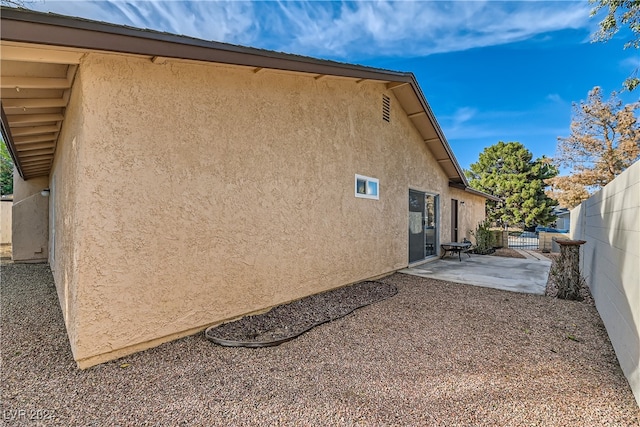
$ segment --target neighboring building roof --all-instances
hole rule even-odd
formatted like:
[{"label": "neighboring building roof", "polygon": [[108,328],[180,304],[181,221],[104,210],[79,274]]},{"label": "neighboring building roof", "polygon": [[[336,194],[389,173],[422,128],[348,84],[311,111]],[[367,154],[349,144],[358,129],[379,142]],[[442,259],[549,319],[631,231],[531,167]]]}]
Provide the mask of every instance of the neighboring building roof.
[{"label": "neighboring building roof", "polygon": [[[0,28],[2,87],[2,133],[7,142],[17,170],[24,179],[49,174],[58,138],[76,71],[84,54],[93,51],[128,54],[143,56],[155,63],[171,61],[201,61],[249,67],[255,72],[266,70],[281,70],[312,75],[317,79],[331,76],[353,79],[359,82],[372,80],[384,83],[394,94],[451,182],[468,190],[468,183],[413,74],[380,69],[197,39],[189,37],[64,16],[3,7]],[[494,196],[471,190],[475,194],[490,198]]]},{"label": "neighboring building roof", "polygon": [[567,208],[559,208],[557,207],[553,209],[552,214],[556,215],[558,218],[571,216],[570,215],[570,210]]}]

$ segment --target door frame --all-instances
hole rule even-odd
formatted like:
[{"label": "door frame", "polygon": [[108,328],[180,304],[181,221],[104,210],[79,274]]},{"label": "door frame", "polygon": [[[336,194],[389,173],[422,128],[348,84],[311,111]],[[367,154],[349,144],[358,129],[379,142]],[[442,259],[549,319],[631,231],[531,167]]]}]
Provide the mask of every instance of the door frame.
[{"label": "door frame", "polygon": [[[412,223],[410,206],[408,205],[408,263],[410,265],[420,263],[426,260],[438,258],[440,252],[439,245],[440,238],[439,234],[440,228],[440,195],[436,193],[431,192],[409,187],[408,196],[408,204],[411,200],[411,193],[416,193],[422,196],[422,206],[421,231],[422,239],[419,244],[422,251],[422,258],[412,260],[412,253],[416,250],[415,233],[413,233],[415,239],[411,239],[412,234],[411,231]],[[433,197],[434,201],[434,229],[433,254],[427,255],[427,248],[426,250],[427,240],[426,224],[427,216],[427,197]],[[412,240],[415,242],[412,247]]]},{"label": "door frame", "polygon": [[459,200],[451,198],[451,242],[458,242],[459,234],[458,232],[459,228]]},{"label": "door frame", "polygon": [[[426,194],[420,190],[409,189],[408,196],[408,263],[410,264],[423,261],[425,258],[425,249],[426,235],[425,230],[426,198]],[[417,208],[421,211],[412,210],[412,201],[416,197],[418,204]]]}]

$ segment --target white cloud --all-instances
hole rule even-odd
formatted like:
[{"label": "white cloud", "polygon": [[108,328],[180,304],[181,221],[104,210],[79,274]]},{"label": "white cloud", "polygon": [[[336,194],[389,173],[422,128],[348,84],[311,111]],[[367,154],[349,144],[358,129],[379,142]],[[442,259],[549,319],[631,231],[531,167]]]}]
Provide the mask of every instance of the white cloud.
[{"label": "white cloud", "polygon": [[364,58],[374,56],[423,56],[435,53],[457,51],[521,41],[542,34],[563,29],[590,28],[588,2],[515,1],[507,2],[486,0],[470,1],[307,1],[266,1],[260,2],[238,1],[94,1],[48,0],[33,5],[34,9],[55,11],[59,13],[231,43],[242,44],[300,54],[341,59]]},{"label": "white cloud", "polygon": [[635,70],[639,68],[640,68],[640,54],[636,55],[634,55],[629,57],[625,59],[620,62],[622,69]]},{"label": "white cloud", "polygon": [[545,99],[554,103],[564,103],[564,101],[560,95],[556,93],[551,93],[553,94],[548,94],[545,98]]},{"label": "white cloud", "polygon": [[452,118],[452,122],[454,126],[462,125],[472,119],[477,114],[477,110],[475,108],[467,107],[462,107],[457,109]]},{"label": "white cloud", "polygon": [[252,45],[260,35],[254,10],[254,3],[245,1],[97,1],[47,0],[46,2],[33,4],[34,9],[118,24],[189,36],[204,39],[230,43]]},{"label": "white cloud", "polygon": [[479,1],[442,2],[434,1],[411,1],[341,2],[338,7],[334,2],[312,2],[280,2],[295,30],[290,49],[297,52],[306,51],[314,55],[344,57],[349,53],[361,56],[374,55],[405,55],[409,52],[416,56],[503,44],[527,39],[542,33],[570,28],[586,28],[589,24],[589,5],[585,2],[513,2]]}]

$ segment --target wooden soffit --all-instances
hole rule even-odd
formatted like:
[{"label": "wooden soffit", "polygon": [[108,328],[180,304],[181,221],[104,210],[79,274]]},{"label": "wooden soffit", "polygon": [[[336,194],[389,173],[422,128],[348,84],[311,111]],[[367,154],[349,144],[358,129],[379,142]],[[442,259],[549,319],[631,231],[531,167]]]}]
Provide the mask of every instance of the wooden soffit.
[{"label": "wooden soffit", "polygon": [[31,45],[0,40],[0,76],[3,138],[7,141],[15,164],[23,178],[26,179],[49,174],[74,79],[82,53],[52,48],[47,46],[35,47]]}]

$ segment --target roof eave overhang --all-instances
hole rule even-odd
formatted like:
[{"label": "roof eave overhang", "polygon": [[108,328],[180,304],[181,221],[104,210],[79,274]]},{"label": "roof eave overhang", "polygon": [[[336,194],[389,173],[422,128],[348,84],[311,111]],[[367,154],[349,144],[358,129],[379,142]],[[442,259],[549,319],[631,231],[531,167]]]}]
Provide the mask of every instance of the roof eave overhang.
[{"label": "roof eave overhang", "polygon": [[[352,78],[360,80],[372,80],[387,83],[387,88],[394,92],[407,113],[431,150],[451,183],[468,187],[468,183],[446,139],[413,74],[386,70],[258,49],[203,40],[171,34],[57,15],[2,7],[0,38],[5,41],[88,51],[98,51],[182,60],[191,60],[251,67],[256,70],[269,69]],[[19,160],[16,155],[16,166],[21,173]],[[3,114],[3,135],[6,122]],[[404,96],[398,96],[400,92],[404,92]]]},{"label": "roof eave overhang", "polygon": [[497,202],[501,202],[504,200],[499,197],[477,190],[461,183],[455,183],[451,182],[449,185],[453,188],[456,188],[477,196],[483,197],[486,199],[491,200]]},{"label": "roof eave overhang", "polygon": [[7,147],[9,153],[13,161],[14,166],[18,172],[20,176],[24,179],[24,175],[23,170],[19,156],[17,155],[17,151],[15,145],[9,126],[7,125],[8,121],[4,109],[1,105],[1,100],[0,103],[0,112],[1,116],[0,125],[0,130],[4,141]]},{"label": "roof eave overhang", "polygon": [[413,74],[411,74],[413,88],[417,95],[425,111],[428,115],[443,147],[447,154],[448,159],[456,172],[456,176],[449,176],[450,182],[459,183],[463,184],[466,187],[470,187],[462,170],[439,124],[424,95]]},{"label": "roof eave overhang", "polygon": [[11,8],[2,8],[2,25],[0,32],[2,40],[81,49],[113,52],[138,55],[221,63],[259,68],[263,68],[386,81],[395,80],[410,82],[411,76],[407,73],[397,72],[350,64],[222,43],[166,33],[52,14],[46,14]]}]

